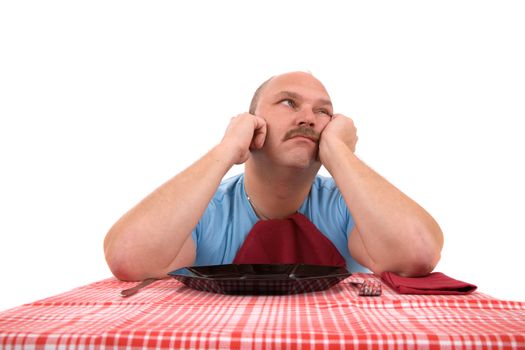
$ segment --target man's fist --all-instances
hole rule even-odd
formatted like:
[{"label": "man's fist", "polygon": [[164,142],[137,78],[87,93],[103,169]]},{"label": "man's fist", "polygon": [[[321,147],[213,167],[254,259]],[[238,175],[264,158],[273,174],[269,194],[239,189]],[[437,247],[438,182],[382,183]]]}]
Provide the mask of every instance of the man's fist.
[{"label": "man's fist", "polygon": [[322,132],[319,147],[319,158],[324,165],[326,161],[328,161],[331,156],[330,152],[331,146],[337,144],[346,146],[353,152],[355,152],[356,144],[358,140],[357,134],[357,130],[354,124],[353,120],[340,114],[334,114],[332,119],[326,126]]},{"label": "man's fist", "polygon": [[250,151],[262,148],[265,141],[267,129],[266,122],[263,118],[247,113],[243,113],[232,118],[226,130],[223,138],[221,144],[228,153],[232,155],[232,161],[236,164],[243,164],[249,157]]}]

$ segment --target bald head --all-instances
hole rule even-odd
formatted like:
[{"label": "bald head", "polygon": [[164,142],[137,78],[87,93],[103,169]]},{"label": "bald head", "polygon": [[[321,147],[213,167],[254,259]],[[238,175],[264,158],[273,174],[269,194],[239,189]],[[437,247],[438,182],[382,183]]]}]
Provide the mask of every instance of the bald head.
[{"label": "bald head", "polygon": [[255,113],[260,95],[262,91],[265,87],[275,76],[273,76],[267,80],[260,85],[256,90],[253,96],[250,104],[249,113],[253,115],[255,115]]},{"label": "bald head", "polygon": [[256,90],[253,96],[250,104],[249,113],[255,115],[258,103],[261,95],[268,85],[274,82],[294,80],[300,80],[309,84],[314,84],[320,86],[326,92],[325,88],[321,82],[311,74],[306,72],[296,71],[298,72],[293,72],[281,74],[282,75],[273,76],[261,84]]}]

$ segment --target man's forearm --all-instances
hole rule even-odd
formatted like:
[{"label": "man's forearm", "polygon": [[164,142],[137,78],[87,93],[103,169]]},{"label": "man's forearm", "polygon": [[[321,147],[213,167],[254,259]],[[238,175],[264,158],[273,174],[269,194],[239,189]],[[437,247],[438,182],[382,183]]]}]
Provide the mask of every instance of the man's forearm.
[{"label": "man's forearm", "polygon": [[190,252],[181,252],[185,242],[205,210],[216,190],[222,178],[233,164],[227,153],[217,146],[188,168],[168,181],[153,192],[127,213],[111,228],[106,237],[104,244],[106,258],[111,269],[118,278],[129,280],[137,280],[149,277],[160,277],[169,269],[179,254],[186,256],[191,256]]},{"label": "man's forearm", "polygon": [[326,160],[324,165],[334,178],[352,214],[366,250],[378,271],[393,271],[407,275],[415,275],[430,272],[438,261],[443,241],[441,230],[433,218],[421,207],[357,158],[354,154],[344,143],[336,142],[331,143],[327,142],[324,147],[329,147],[325,153],[330,155]]}]

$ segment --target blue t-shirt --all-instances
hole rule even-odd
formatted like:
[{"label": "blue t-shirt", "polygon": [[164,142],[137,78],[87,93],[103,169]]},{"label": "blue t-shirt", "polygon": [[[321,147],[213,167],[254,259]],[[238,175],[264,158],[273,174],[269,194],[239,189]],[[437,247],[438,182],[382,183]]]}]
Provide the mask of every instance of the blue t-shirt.
[{"label": "blue t-shirt", "polygon": [[[258,219],[247,198],[244,186],[244,175],[240,174],[225,180],[221,183],[199,222],[192,232],[192,236],[196,246],[196,254],[195,265],[201,266],[206,265],[231,264],[248,234]],[[334,180],[330,177],[316,176],[309,194],[299,209],[300,213],[304,215],[332,242],[346,261],[349,272],[364,272],[369,271],[356,262],[351,256],[348,250],[348,235],[354,227],[354,221]]]}]

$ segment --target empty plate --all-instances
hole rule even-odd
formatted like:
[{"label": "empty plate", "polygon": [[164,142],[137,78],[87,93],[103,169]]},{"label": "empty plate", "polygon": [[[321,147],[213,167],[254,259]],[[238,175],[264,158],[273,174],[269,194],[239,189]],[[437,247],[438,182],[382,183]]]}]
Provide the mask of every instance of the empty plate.
[{"label": "empty plate", "polygon": [[173,277],[187,286],[197,290],[225,294],[250,294],[254,295],[269,294],[293,294],[320,291],[330,288],[351,275],[349,271],[344,267],[297,264],[229,264],[225,265],[197,266],[183,268],[168,273]]}]

